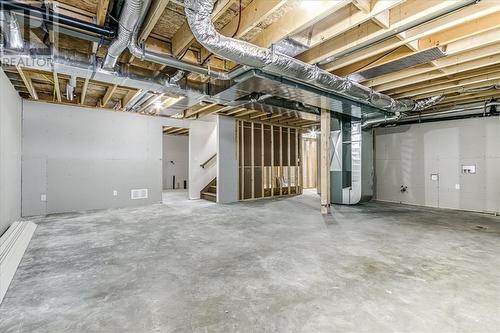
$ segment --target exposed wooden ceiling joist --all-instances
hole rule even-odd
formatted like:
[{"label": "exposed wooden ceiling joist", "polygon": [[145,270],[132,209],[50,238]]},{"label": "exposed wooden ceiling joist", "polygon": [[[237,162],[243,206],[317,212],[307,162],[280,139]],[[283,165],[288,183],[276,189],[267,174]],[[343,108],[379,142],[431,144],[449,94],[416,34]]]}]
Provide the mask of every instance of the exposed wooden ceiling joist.
[{"label": "exposed wooden ceiling joist", "polygon": [[[362,50],[336,60],[322,66],[325,70],[332,71],[354,63],[363,59],[369,57],[384,53],[411,42],[462,25],[466,25],[470,22],[500,11],[500,2],[493,3],[487,0],[485,0],[475,5],[468,7],[418,27],[406,33],[406,39],[400,41],[395,43],[390,40],[384,41]],[[342,41],[334,38],[335,43],[329,47],[327,51],[322,53],[321,60],[339,53],[348,51],[355,48],[360,43],[375,41],[380,36],[387,32],[386,29],[376,30],[372,32],[368,29],[368,36],[360,38],[353,34]],[[402,21],[413,20],[417,20],[432,12],[453,6],[457,3],[453,1],[444,1],[444,2],[421,11]],[[488,23],[489,29],[493,29],[500,24],[497,20]],[[463,38],[468,36],[469,31],[465,30],[459,31],[454,34],[461,34]],[[402,25],[400,20],[397,24],[391,25],[390,29],[393,30]],[[481,30],[473,33],[479,33],[485,30]],[[422,3],[429,3],[425,1]]]},{"label": "exposed wooden ceiling joist", "polygon": [[315,1],[316,5],[309,8],[305,8],[299,4],[299,5],[285,13],[284,15],[265,29],[254,38],[253,37],[252,43],[262,47],[268,47],[286,37],[302,31],[335,12],[339,9],[346,6],[352,2],[352,0],[335,0],[331,1]]}]

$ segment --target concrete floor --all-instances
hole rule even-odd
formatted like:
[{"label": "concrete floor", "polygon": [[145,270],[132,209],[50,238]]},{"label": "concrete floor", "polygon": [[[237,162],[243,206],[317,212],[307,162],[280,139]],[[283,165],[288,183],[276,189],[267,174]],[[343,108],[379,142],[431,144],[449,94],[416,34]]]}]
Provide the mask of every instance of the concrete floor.
[{"label": "concrete floor", "polygon": [[319,213],[318,197],[311,193],[293,198],[227,205],[219,205],[202,201],[186,201],[184,192],[166,193],[167,204],[80,214],[54,216],[38,221],[39,226],[12,284],[0,309],[0,332],[308,332],[500,332],[500,218],[477,214],[376,203],[352,207],[336,207],[332,218],[324,219]]}]

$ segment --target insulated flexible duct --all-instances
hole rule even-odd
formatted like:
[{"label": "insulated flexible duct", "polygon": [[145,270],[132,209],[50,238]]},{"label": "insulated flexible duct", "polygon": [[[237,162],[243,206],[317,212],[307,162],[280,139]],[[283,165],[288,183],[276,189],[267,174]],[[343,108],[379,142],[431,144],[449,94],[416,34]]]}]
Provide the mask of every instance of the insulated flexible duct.
[{"label": "insulated flexible duct", "polygon": [[14,14],[4,11],[0,11],[0,25],[2,30],[2,34],[7,43],[6,46],[9,49],[23,49],[24,45],[23,37],[22,36],[20,27]]},{"label": "insulated flexible duct", "polygon": [[114,40],[109,49],[103,64],[103,68],[110,69],[114,68],[118,59],[122,53],[127,47],[133,56],[141,60],[145,60],[179,69],[183,71],[191,72],[209,76],[216,79],[227,80],[239,74],[243,69],[239,69],[230,73],[215,71],[198,65],[187,63],[173,57],[148,51],[139,45],[138,37],[141,24],[144,20],[150,6],[151,0],[126,0],[125,5],[120,16],[118,34],[118,38]]},{"label": "insulated flexible duct", "polygon": [[142,13],[143,0],[133,0],[131,1],[126,1],[120,18],[119,25],[118,36],[111,44],[108,49],[108,52],[103,63],[103,68],[108,69],[114,68],[120,56],[129,45],[132,35]]},{"label": "insulated flexible duct", "polygon": [[396,113],[397,112],[420,111],[433,105],[442,99],[438,97],[433,97],[419,101],[408,99],[396,100],[384,94],[379,93],[369,88],[345,78],[334,75],[313,65],[308,64],[274,50],[264,48],[242,41],[221,35],[215,28],[211,16],[214,5],[212,0],[185,0],[185,12],[188,23],[194,36],[198,42],[211,52],[229,60],[262,70],[266,72],[313,85],[347,97],[362,101],[380,109]]}]

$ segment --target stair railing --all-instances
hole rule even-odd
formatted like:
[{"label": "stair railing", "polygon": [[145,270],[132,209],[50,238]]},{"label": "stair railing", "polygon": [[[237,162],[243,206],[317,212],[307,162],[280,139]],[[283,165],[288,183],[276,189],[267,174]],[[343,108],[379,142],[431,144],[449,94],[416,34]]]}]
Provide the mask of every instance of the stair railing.
[{"label": "stair railing", "polygon": [[200,167],[204,168],[210,163],[217,157],[217,153],[216,153],[207,160],[204,163],[200,164]]}]

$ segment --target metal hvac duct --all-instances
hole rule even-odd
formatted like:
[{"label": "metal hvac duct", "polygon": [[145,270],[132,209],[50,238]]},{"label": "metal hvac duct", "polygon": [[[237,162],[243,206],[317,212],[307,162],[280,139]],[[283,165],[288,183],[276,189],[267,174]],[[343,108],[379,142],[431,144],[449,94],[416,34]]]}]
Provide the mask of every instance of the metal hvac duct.
[{"label": "metal hvac duct", "polygon": [[225,80],[230,79],[240,74],[245,69],[241,68],[230,73],[215,71],[198,65],[187,63],[173,57],[148,51],[139,45],[138,36],[141,24],[144,20],[150,6],[152,0],[126,0],[125,5],[120,16],[118,36],[111,45],[103,64],[103,68],[108,69],[114,68],[120,55],[127,47],[132,55],[139,59],[148,61],[176,68],[184,71],[196,73],[209,76],[218,79]]},{"label": "metal hvac duct", "polygon": [[61,14],[39,7],[33,6],[29,4],[8,0],[0,0],[0,10],[15,11],[22,14],[28,13],[29,16],[37,18],[49,24],[60,26],[66,26],[101,36],[111,38],[115,38],[115,30],[104,27],[66,15]]},{"label": "metal hvac duct", "polygon": [[213,53],[225,58],[251,67],[258,68],[266,72],[296,80],[326,89],[332,92],[370,104],[380,109],[392,112],[420,111],[433,105],[441,99],[434,97],[419,101],[409,99],[397,100],[352,81],[332,74],[313,65],[308,64],[274,50],[264,48],[242,41],[221,35],[215,28],[211,16],[214,5],[212,0],[184,0],[185,12],[188,23],[194,36],[200,44]]},{"label": "metal hvac duct", "polygon": [[130,42],[132,34],[137,25],[142,15],[143,7],[143,0],[133,0],[131,1],[126,1],[122,11],[121,17],[120,17],[118,34],[117,38],[110,44],[107,55],[103,63],[103,68],[108,69],[114,69],[119,57],[128,46]]},{"label": "metal hvac duct", "polygon": [[4,64],[22,64],[21,66],[28,69],[47,71],[55,71],[60,74],[82,78],[86,78],[105,83],[133,88],[146,92],[167,93],[184,97],[175,104],[168,107],[168,114],[174,114],[184,110],[198,103],[207,97],[204,91],[186,85],[181,86],[177,83],[166,82],[161,79],[155,79],[123,72],[105,70],[95,61],[94,57],[80,56],[76,54],[59,50],[58,54],[53,56],[42,54],[35,54],[32,49],[32,54],[28,55],[23,54],[3,55],[0,60]]},{"label": "metal hvac duct", "polygon": [[0,11],[0,24],[2,31],[3,37],[7,43],[5,46],[9,49],[14,50],[14,49],[18,50],[24,48],[24,43],[20,27],[16,18],[14,14],[4,11]]},{"label": "metal hvac duct", "polygon": [[[447,118],[461,116],[472,116],[482,114],[493,114],[491,108],[494,107],[500,106],[500,102],[492,101],[486,103],[462,105],[461,107],[443,111],[438,111],[415,115],[403,115],[391,117],[376,118],[364,121],[362,125],[362,129],[367,129],[382,125],[396,124],[422,120],[439,119],[445,120]],[[489,107],[490,111],[485,110]]]}]

